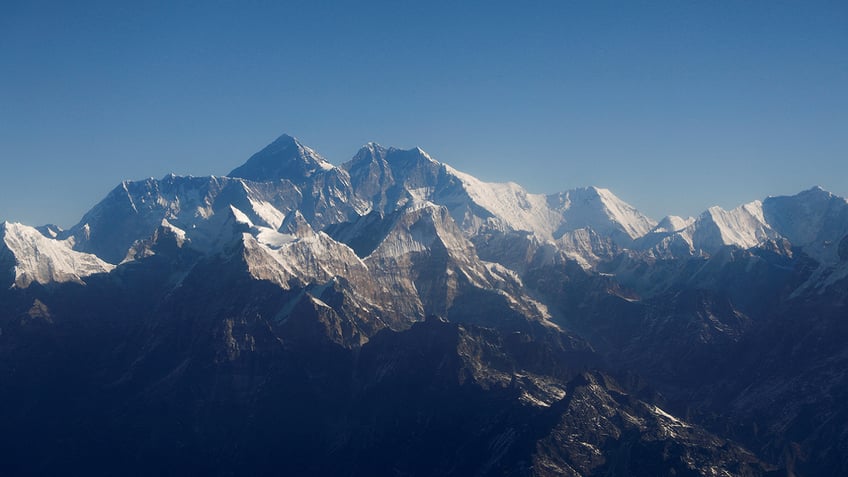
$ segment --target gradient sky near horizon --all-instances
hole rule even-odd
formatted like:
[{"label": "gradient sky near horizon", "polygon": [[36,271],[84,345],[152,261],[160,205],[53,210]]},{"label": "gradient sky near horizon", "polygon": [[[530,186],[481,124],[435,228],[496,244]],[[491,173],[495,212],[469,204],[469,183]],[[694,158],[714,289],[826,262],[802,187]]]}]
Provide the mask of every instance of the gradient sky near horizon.
[{"label": "gradient sky near horizon", "polygon": [[4,0],[0,5],[0,220],[71,225],[122,180],[178,174],[224,175],[283,132],[294,135],[336,164],[344,163],[367,141],[405,148],[420,146],[437,159],[489,182],[515,181],[533,192],[549,193],[590,184],[605,187],[657,220],[666,214],[695,215],[713,204],[728,208],[765,196],[792,194],[817,184],[843,197],[848,195],[848,1],[609,1],[467,2],[417,1],[327,2],[322,1],[64,2]]}]

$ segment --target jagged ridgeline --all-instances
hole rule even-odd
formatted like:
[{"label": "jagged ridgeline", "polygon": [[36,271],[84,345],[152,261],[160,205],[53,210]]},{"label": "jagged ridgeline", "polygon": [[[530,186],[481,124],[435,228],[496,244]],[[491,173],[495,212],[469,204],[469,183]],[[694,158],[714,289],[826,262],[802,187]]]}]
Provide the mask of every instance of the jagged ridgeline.
[{"label": "jagged ridgeline", "polygon": [[848,202],[819,188],[751,202],[729,211],[714,207],[697,217],[650,219],[606,189],[589,187],[548,195],[530,193],[515,183],[489,184],[437,161],[419,148],[403,150],[368,143],[349,161],[336,167],[293,137],[283,135],[224,177],[175,177],[122,182],[70,229],[2,223],[0,238],[0,421],[4,429],[0,475],[526,475],[613,476],[698,475],[848,475]]}]

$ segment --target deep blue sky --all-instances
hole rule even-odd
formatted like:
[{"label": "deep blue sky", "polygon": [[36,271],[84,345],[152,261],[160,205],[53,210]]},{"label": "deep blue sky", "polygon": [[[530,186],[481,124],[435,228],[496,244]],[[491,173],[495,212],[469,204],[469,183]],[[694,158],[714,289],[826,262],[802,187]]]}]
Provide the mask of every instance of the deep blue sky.
[{"label": "deep blue sky", "polygon": [[410,1],[360,2],[212,2],[55,2],[5,0],[0,3],[0,220],[70,225],[120,181],[168,174],[223,175],[284,131],[298,137],[337,165],[349,159],[365,141],[401,147],[421,146],[439,160],[489,181],[516,181],[534,192],[552,192],[585,185],[605,186],[651,216],[696,214],[711,205],[732,206],[769,195],[791,194],[816,184],[842,196],[848,195],[848,1],[632,1],[466,2]]}]

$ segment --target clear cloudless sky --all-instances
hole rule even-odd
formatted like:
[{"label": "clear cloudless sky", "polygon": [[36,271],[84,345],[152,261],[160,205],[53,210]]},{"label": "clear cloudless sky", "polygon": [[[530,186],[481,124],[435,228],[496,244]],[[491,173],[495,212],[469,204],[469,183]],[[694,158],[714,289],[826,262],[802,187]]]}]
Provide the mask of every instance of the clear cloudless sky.
[{"label": "clear cloudless sky", "polygon": [[611,189],[621,198],[657,219],[667,214],[694,215],[715,204],[727,208],[770,195],[793,194],[817,184],[843,197],[848,195],[848,1],[719,1],[422,1],[78,1],[3,0],[0,4],[0,220],[71,225],[122,180],[178,174],[223,175],[284,132],[299,138],[337,165],[347,160],[368,140],[403,148],[420,146],[439,160],[488,181],[515,181],[533,192],[548,193],[591,184]]}]

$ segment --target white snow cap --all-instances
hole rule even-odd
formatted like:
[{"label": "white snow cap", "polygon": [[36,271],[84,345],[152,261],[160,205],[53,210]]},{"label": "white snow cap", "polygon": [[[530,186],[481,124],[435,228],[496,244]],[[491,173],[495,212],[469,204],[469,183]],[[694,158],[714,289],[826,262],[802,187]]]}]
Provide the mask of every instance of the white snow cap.
[{"label": "white snow cap", "polygon": [[34,282],[45,284],[53,282],[71,282],[84,283],[83,278],[99,273],[107,273],[115,267],[93,255],[72,250],[72,240],[62,241],[46,237],[33,227],[26,226],[21,224],[4,222],[0,231],[2,238],[2,244],[15,258],[14,277],[14,287],[25,288]]}]

